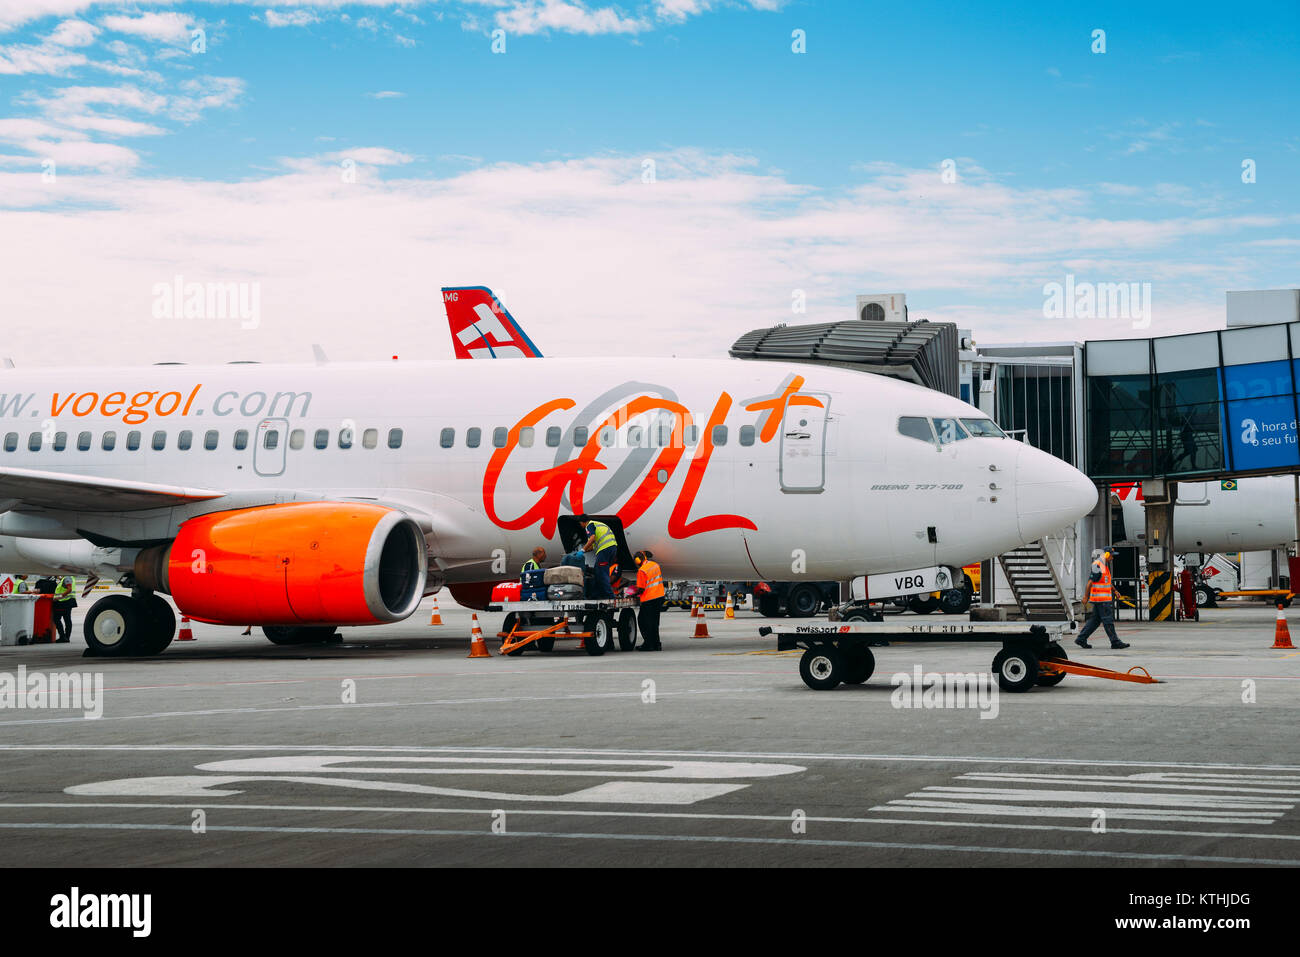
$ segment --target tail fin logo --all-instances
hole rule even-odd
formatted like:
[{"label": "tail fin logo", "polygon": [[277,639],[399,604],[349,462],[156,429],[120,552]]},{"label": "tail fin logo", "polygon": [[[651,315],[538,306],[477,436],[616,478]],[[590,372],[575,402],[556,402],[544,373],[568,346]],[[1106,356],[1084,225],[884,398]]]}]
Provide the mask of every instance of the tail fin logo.
[{"label": "tail fin logo", "polygon": [[485,287],[444,287],[442,293],[456,357],[460,359],[491,358],[517,358],[540,357],[540,353],[491,290]]}]

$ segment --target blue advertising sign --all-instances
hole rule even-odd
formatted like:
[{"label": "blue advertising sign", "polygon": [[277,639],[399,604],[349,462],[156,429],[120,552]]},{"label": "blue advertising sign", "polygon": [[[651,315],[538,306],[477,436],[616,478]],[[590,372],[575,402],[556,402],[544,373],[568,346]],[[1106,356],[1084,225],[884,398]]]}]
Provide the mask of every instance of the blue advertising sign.
[{"label": "blue advertising sign", "polygon": [[1293,391],[1290,361],[1286,359],[1223,367],[1226,398],[1232,400],[1259,397],[1289,395]]},{"label": "blue advertising sign", "polygon": [[1294,402],[1291,394],[1277,397],[1248,399],[1228,402],[1227,429],[1232,455],[1234,470],[1246,470],[1289,467],[1300,464],[1300,447],[1297,443],[1297,427]]}]

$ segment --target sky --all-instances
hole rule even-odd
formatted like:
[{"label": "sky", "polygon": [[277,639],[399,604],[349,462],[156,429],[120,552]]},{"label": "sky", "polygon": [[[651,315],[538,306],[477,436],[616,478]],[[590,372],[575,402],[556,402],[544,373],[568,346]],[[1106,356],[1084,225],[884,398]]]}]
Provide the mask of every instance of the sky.
[{"label": "sky", "polygon": [[[1223,326],[1226,290],[1300,287],[1300,3],[821,3],[810,0],[372,0],[365,2],[103,3],[92,0],[0,0],[0,352],[22,366],[219,360],[309,361],[313,342],[335,359],[450,358],[440,286],[489,285],[547,355],[719,355],[752,328],[853,318],[856,294],[905,293],[911,317],[956,322],[983,344],[1171,334]],[[1049,287],[1122,283],[1150,298],[1146,317],[1049,309]],[[232,317],[211,303],[188,310],[170,292],[237,290],[245,309]]]}]

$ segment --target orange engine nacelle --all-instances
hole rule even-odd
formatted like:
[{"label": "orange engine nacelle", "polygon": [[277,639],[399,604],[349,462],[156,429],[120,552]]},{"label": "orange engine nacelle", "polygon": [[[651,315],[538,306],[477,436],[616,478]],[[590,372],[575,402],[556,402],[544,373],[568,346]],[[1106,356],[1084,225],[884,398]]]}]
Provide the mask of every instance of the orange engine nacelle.
[{"label": "orange engine nacelle", "polygon": [[135,564],[136,581],[143,586],[172,594],[178,608],[192,619],[215,624],[302,625],[358,625],[398,621],[410,615],[421,601],[427,573],[427,548],[418,524],[398,510],[366,503],[314,502],[265,506],[206,514],[184,522],[172,544],[143,551]]}]

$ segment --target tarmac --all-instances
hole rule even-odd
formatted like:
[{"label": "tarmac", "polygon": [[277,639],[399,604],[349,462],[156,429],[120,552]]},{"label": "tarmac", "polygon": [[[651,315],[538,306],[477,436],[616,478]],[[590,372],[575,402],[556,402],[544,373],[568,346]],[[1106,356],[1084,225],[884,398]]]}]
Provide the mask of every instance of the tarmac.
[{"label": "tarmac", "polygon": [[[1130,649],[1112,652],[1097,635],[1091,652],[1068,646],[1072,660],[1123,670],[1139,664],[1162,682],[1153,686],[1070,675],[1057,687],[967,701],[965,707],[902,707],[894,675],[988,672],[997,643],[925,643],[876,648],[876,672],[867,683],[813,692],[798,677],[799,652],[782,653],[757,628],[777,623],[750,612],[708,613],[709,638],[693,639],[695,622],[684,610],[664,612],[662,653],[617,652],[591,657],[571,642],[513,657],[495,655],[500,614],[479,614],[493,658],[469,659],[470,614],[442,597],[442,626],[429,625],[431,600],[403,624],[342,630],[341,643],[283,648],[236,628],[193,625],[195,638],[148,659],[85,658],[79,607],[72,644],[0,648],[0,674],[101,676],[103,692],[92,708],[0,708],[0,832],[2,866],[319,866],[414,865],[1136,867],[1295,866],[1300,858],[1300,756],[1294,738],[1300,711],[1300,651],[1272,650],[1275,609],[1241,603],[1203,611],[1200,623],[1116,623]],[[1292,631],[1300,640],[1300,609],[1291,610]]]}]

